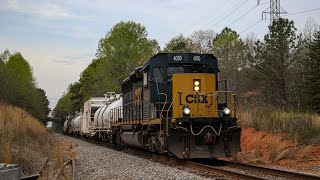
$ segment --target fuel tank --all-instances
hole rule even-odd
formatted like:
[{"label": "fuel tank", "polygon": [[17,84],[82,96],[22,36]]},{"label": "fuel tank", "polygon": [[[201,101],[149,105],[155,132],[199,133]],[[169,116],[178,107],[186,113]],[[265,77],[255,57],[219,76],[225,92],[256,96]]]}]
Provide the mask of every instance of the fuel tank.
[{"label": "fuel tank", "polygon": [[138,147],[142,148],[143,146],[143,132],[141,131],[137,132],[122,132],[121,137],[122,139],[125,143],[126,144],[133,147]]}]

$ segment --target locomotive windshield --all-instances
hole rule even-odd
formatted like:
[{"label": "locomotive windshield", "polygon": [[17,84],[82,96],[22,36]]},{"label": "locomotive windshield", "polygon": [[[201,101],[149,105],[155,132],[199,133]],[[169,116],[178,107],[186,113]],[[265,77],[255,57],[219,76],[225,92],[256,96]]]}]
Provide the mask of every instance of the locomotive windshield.
[{"label": "locomotive windshield", "polygon": [[167,76],[169,77],[173,74],[180,73],[184,73],[184,67],[180,66],[171,66],[173,67],[168,67],[167,70]]},{"label": "locomotive windshield", "polygon": [[215,73],[215,67],[212,67],[210,66],[206,68],[206,66],[201,64],[188,64],[182,65],[184,64],[178,64],[180,65],[175,65],[167,67],[167,76],[170,77],[173,75],[171,74],[188,73]]}]

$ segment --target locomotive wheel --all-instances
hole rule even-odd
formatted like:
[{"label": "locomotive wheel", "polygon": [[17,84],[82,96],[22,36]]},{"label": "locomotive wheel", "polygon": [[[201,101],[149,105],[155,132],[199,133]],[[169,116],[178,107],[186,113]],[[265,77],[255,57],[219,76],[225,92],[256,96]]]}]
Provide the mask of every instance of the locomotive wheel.
[{"label": "locomotive wheel", "polygon": [[115,137],[116,135],[116,142],[115,142],[117,146],[122,147],[126,146],[125,145],[125,144],[121,137],[122,129],[121,129],[117,131]]},{"label": "locomotive wheel", "polygon": [[172,157],[175,155],[171,152],[169,151],[168,151],[167,154]]},{"label": "locomotive wheel", "polygon": [[157,147],[158,153],[163,154],[164,152],[164,147],[158,139],[156,145],[157,143]]},{"label": "locomotive wheel", "polygon": [[152,138],[151,135],[148,139],[149,143],[149,150],[154,153],[155,152],[157,151],[156,145],[153,143],[152,142]]}]

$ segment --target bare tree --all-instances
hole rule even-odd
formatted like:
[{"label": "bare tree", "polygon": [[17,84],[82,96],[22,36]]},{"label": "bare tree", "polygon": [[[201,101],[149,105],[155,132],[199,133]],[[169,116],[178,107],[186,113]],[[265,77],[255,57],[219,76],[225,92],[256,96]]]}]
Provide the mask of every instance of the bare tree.
[{"label": "bare tree", "polygon": [[216,37],[216,33],[213,32],[215,31],[209,30],[197,30],[192,33],[190,37],[191,40],[195,46],[194,49],[195,47],[194,51],[200,53],[208,53],[210,52],[212,48],[212,44],[215,37]]},{"label": "bare tree", "polygon": [[308,42],[311,42],[313,39],[314,35],[317,31],[319,27],[319,26],[314,18],[309,17],[306,22],[304,27],[303,32],[302,34],[304,39]]}]

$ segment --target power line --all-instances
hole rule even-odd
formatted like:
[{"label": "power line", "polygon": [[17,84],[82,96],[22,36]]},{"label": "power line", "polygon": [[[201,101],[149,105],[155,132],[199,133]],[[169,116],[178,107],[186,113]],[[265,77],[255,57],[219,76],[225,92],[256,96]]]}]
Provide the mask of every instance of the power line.
[{"label": "power line", "polygon": [[239,35],[245,32],[250,29],[254,26],[258,24],[258,23],[262,21],[262,19],[259,20],[250,26],[239,33]]},{"label": "power line", "polygon": [[294,13],[292,13],[284,15],[282,16],[287,16],[299,14],[313,11],[320,10],[320,8],[314,8],[316,9],[312,9],[298,12]]},{"label": "power line", "polygon": [[[210,24],[219,18],[214,18],[216,19],[213,19],[204,25],[205,26],[209,25]],[[225,5],[228,4],[227,2]],[[213,15],[212,13],[210,16]],[[225,9],[224,7],[223,10]],[[237,4],[237,6],[238,6],[238,5]],[[219,12],[220,14],[220,11]],[[216,13],[216,12],[215,11],[215,13]]]},{"label": "power line", "polygon": [[[207,30],[211,29],[213,27],[218,24],[223,20],[233,13],[235,11],[245,4],[245,3],[249,1],[247,0],[241,3],[239,3],[235,6],[233,7],[237,9],[235,9],[224,17],[218,22],[211,26],[212,27],[207,28]],[[213,22],[219,18],[214,18],[216,19],[212,19],[211,21],[206,24],[202,26],[202,28],[206,29],[205,27]],[[186,34],[189,35],[192,33],[190,32],[188,33]]]},{"label": "power line", "polygon": [[229,16],[241,7],[250,0],[247,0],[245,1],[239,6],[231,12],[225,16],[219,21],[207,29],[210,29],[218,24]]},{"label": "power line", "polygon": [[[298,12],[294,13],[292,13],[284,15],[282,16],[287,16],[299,14],[313,11],[320,10],[320,8],[314,8],[316,9],[312,9]],[[262,21],[263,20],[259,20],[253,24],[239,33],[239,35],[245,32],[250,29],[254,26],[258,24],[258,23]]]},{"label": "power line", "polygon": [[228,28],[230,26],[245,16],[257,7],[260,5],[258,5],[254,7],[238,18],[227,26]]}]

